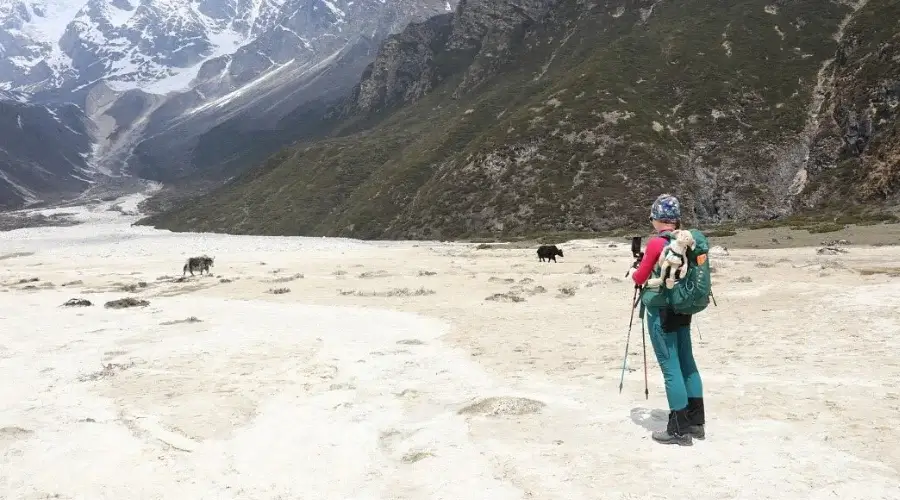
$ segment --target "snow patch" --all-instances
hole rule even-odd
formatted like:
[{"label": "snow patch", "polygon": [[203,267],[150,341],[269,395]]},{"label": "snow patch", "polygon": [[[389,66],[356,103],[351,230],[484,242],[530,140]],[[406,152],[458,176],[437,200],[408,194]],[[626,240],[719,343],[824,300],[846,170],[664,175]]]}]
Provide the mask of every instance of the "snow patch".
[{"label": "snow patch", "polygon": [[21,29],[22,33],[42,44],[56,45],[65,32],[67,27],[76,17],[82,9],[88,2],[84,0],[33,0],[27,3],[31,19],[24,22]]},{"label": "snow patch", "polygon": [[782,31],[778,25],[775,25],[774,28],[776,32],[780,37],[783,40],[785,40],[786,36],[786,34]]},{"label": "snow patch", "polygon": [[272,69],[238,89],[206,103],[187,111],[184,116],[189,116],[207,110],[221,107],[238,98],[272,78],[286,68],[294,63],[293,59]]},{"label": "snow patch", "polygon": [[25,204],[32,204],[39,201],[34,192],[19,184],[9,177],[7,173],[0,169],[0,178],[10,185],[23,199]]},{"label": "snow patch", "polygon": [[346,14],[332,2],[328,0],[322,0],[324,4],[328,7],[330,11],[340,18],[344,18]]},{"label": "snow patch", "polygon": [[117,27],[125,25],[136,13],[136,9],[127,10],[117,7],[119,6],[107,4],[104,10],[107,19],[112,25]]}]

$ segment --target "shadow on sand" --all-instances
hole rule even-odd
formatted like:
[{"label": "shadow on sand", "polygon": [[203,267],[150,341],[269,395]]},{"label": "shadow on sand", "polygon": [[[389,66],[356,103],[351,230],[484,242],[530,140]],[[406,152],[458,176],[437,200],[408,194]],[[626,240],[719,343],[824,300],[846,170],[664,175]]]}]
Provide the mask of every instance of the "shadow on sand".
[{"label": "shadow on sand", "polygon": [[656,431],[665,430],[668,422],[669,411],[666,410],[637,407],[631,410],[630,417],[635,424],[640,426],[649,431]]}]

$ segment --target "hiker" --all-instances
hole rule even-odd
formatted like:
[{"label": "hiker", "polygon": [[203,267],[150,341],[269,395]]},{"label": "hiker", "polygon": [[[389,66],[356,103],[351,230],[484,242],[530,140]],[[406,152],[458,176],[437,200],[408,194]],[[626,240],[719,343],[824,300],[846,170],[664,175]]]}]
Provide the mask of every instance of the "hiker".
[{"label": "hiker", "polygon": [[[656,289],[645,286],[641,292],[641,306],[646,312],[648,329],[651,343],[662,372],[670,413],[666,430],[653,432],[652,437],[655,441],[667,444],[692,445],[692,438],[705,439],[704,427],[705,421],[701,378],[692,353],[690,326],[692,315],[676,313],[661,296],[662,285]],[[680,204],[677,198],[669,194],[662,194],[652,203],[650,221],[658,235],[648,241],[644,257],[631,277],[637,286],[642,286],[651,278],[658,278],[660,273],[659,258],[668,243],[667,237],[670,232],[681,228]]]}]

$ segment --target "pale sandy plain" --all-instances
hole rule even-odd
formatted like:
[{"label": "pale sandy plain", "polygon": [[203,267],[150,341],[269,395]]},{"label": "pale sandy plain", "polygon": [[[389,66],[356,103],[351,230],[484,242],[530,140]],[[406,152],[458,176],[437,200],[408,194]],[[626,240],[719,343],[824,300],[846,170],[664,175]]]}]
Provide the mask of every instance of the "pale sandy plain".
[{"label": "pale sandy plain", "polygon": [[[645,401],[640,325],[634,321],[623,393],[618,392],[632,289],[623,275],[631,261],[626,240],[568,241],[558,264],[539,263],[533,248],[504,249],[432,242],[374,243],[333,239],[177,234],[129,225],[137,217],[108,211],[109,204],[65,210],[88,222],[72,227],[23,229],[0,234],[0,497],[6,499],[410,499],[496,500],[661,499],[900,499],[900,281],[882,271],[900,266],[900,247],[849,245],[846,255],[820,256],[814,247],[766,250],[735,250],[713,258],[717,305],[696,316],[695,349],[706,392],[708,438],[689,447],[662,446],[649,439],[650,430],[665,426],[666,402],[659,370],[647,340],[651,397]],[[186,257],[205,253],[215,257],[214,275],[176,281]],[[104,308],[104,302],[129,296],[149,300],[149,306],[117,310]],[[76,296],[93,301],[92,307],[61,307]],[[138,197],[122,201],[132,211]],[[284,286],[290,293],[267,293]]]}]

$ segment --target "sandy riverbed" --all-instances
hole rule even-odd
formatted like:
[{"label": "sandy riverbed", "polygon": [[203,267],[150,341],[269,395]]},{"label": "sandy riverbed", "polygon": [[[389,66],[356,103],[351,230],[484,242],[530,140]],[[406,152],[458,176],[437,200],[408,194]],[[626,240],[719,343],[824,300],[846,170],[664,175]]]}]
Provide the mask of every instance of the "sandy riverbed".
[{"label": "sandy riverbed", "polygon": [[[850,245],[846,254],[822,256],[812,247],[732,251],[712,258],[717,305],[696,317],[695,350],[707,395],[707,439],[689,447],[661,446],[649,439],[650,430],[665,426],[666,405],[661,377],[648,342],[650,400],[644,400],[640,325],[635,321],[623,393],[618,392],[632,290],[623,275],[631,261],[626,240],[569,241],[558,264],[539,263],[533,249],[476,249],[476,245],[180,234],[129,226],[134,217],[96,207],[77,227],[29,228],[0,234],[0,498],[17,499],[551,499],[900,499],[900,328],[899,281],[889,270],[900,267],[900,248]],[[213,275],[177,281],[186,256],[214,255]],[[129,296],[149,301],[146,307],[106,309],[105,302]],[[76,296],[92,301],[91,307],[60,307]]]}]

